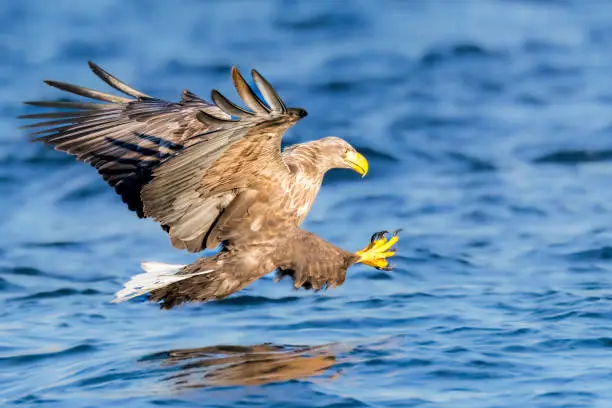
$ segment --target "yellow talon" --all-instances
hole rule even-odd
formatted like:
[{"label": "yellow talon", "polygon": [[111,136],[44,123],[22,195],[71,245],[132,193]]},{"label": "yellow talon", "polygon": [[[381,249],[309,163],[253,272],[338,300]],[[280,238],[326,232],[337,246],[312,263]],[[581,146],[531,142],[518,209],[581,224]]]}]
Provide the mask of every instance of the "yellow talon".
[{"label": "yellow talon", "polygon": [[377,269],[381,269],[390,270],[387,259],[385,259],[391,257],[396,254],[395,250],[390,250],[393,245],[398,242],[399,239],[398,234],[399,230],[392,234],[391,238],[387,239],[386,235],[389,231],[384,231],[376,233],[372,236],[370,244],[365,248],[357,252],[356,254],[359,258],[358,262],[371,266]]},{"label": "yellow talon", "polygon": [[392,247],[396,242],[398,242],[399,238],[395,233],[390,239],[386,240],[386,239],[383,235],[383,238],[377,241],[376,240],[376,244],[374,248],[378,251],[382,252],[386,251]]}]

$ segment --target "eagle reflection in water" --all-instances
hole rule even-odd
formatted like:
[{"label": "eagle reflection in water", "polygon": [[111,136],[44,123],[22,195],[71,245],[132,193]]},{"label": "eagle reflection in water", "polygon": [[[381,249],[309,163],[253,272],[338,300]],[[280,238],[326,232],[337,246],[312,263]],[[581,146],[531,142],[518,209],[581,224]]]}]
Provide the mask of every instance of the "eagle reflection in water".
[{"label": "eagle reflection in water", "polygon": [[[336,364],[336,355],[332,349],[334,345],[323,345],[311,347],[303,346],[284,346],[269,344],[249,346],[239,346],[223,345],[199,348],[175,350],[156,354],[149,359],[162,359],[162,365],[170,366],[179,365],[179,373],[164,378],[178,388],[190,388],[236,386],[256,386],[276,382],[282,382],[322,375]],[[339,373],[338,369],[328,377],[334,379]]]}]

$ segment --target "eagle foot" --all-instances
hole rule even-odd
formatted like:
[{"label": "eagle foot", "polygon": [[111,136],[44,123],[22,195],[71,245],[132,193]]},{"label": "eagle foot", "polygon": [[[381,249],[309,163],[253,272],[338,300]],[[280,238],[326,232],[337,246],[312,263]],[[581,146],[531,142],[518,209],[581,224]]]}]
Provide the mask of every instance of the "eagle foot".
[{"label": "eagle foot", "polygon": [[401,230],[397,230],[392,233],[391,238],[386,238],[390,231],[383,231],[373,234],[369,245],[355,254],[360,257],[357,262],[382,270],[391,270],[387,258],[392,257],[397,252],[392,247],[399,239],[398,232]]}]

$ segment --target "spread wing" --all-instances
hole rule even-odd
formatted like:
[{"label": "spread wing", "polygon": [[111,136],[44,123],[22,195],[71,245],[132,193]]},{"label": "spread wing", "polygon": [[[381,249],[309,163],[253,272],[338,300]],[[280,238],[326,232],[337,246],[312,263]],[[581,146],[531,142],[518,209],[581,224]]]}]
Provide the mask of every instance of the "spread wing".
[{"label": "spread wing", "polygon": [[91,70],[107,84],[129,97],[117,96],[61,82],[45,81],[49,85],[73,94],[90,98],[96,102],[48,101],[25,102],[31,105],[69,110],[23,115],[22,118],[42,120],[26,126],[34,129],[35,140],[41,141],[92,165],[140,217],[153,217],[170,233],[174,246],[196,252],[201,250],[205,236],[218,217],[244,187],[258,177],[270,178],[277,172],[287,171],[280,155],[280,140],[286,129],[307,113],[302,109],[287,108],[270,84],[256,71],[252,71],[253,79],[264,99],[260,99],[236,69],[231,70],[237,92],[249,110],[237,106],[214,89],[211,95],[212,102],[205,101],[187,90],[183,92],[182,101],[175,103],[155,98],[136,90],[90,62]]},{"label": "spread wing", "polygon": [[221,116],[230,117],[219,108],[184,90],[181,102],[175,103],[154,98],[130,87],[90,61],[91,70],[107,84],[130,97],[117,96],[57,81],[44,81],[49,85],[69,93],[89,98],[96,102],[45,101],[25,102],[30,105],[62,109],[53,111],[20,116],[26,119],[37,119],[36,123],[24,126],[32,129],[36,141],[41,141],[92,165],[123,199],[130,209],[143,216],[140,189],[150,178],[150,171],[163,160],[191,143],[189,139],[197,134],[215,129],[213,123],[201,123],[195,116],[200,111],[206,111]]}]

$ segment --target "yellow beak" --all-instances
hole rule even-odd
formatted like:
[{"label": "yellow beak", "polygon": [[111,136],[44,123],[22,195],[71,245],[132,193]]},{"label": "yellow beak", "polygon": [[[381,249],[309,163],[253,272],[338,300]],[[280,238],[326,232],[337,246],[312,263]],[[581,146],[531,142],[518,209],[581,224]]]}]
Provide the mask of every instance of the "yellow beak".
[{"label": "yellow beak", "polygon": [[348,151],[345,156],[344,160],[348,163],[351,168],[358,173],[363,177],[367,174],[369,166],[368,162],[364,156],[359,153],[355,151]]}]

